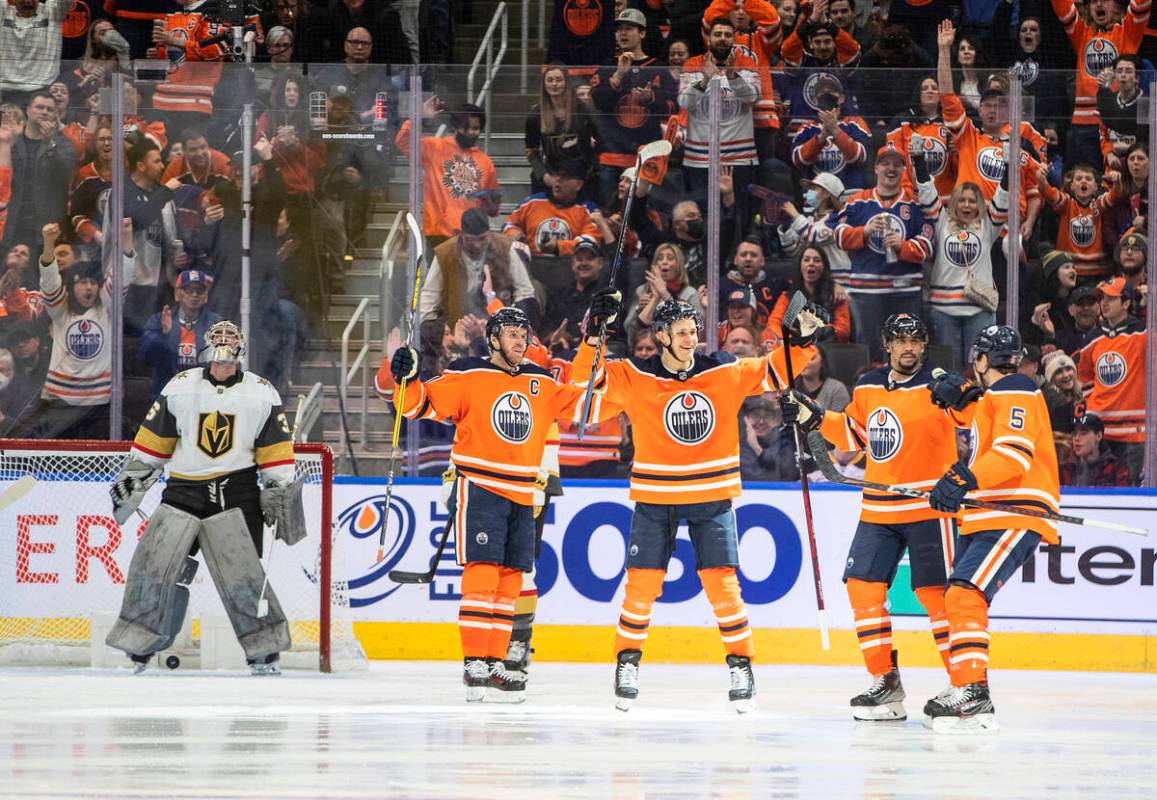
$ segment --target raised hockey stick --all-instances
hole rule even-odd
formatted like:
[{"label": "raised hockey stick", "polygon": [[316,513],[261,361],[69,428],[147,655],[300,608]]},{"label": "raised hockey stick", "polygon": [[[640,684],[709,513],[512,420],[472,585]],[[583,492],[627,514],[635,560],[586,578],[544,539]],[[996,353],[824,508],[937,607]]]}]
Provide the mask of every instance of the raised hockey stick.
[{"label": "raised hockey stick", "polygon": [[[826,441],[818,431],[810,431],[807,436],[809,449],[821,472],[830,482],[922,499],[930,498],[931,492],[900,486],[871,482],[845,476],[837,468],[831,458]],[[1149,530],[1124,525],[1024,507],[974,499],[966,499],[961,503],[965,507],[993,510],[1016,515],[1037,518],[1087,527],[1093,527],[1140,536],[1149,536]]]},{"label": "raised hockey stick", "polygon": [[454,519],[452,515],[446,524],[437,549],[432,559],[429,571],[422,573],[393,570],[388,573],[389,579],[400,584],[428,584],[432,581],[454,525]]},{"label": "raised hockey stick", "polygon": [[[640,148],[637,155],[634,175],[625,201],[623,215],[623,225],[618,238],[608,286],[614,287],[622,261],[629,225],[630,215],[643,166],[647,162],[657,158],[670,156],[672,148],[671,143],[664,139],[652,142]],[[588,380],[582,402],[581,413],[576,434],[581,441],[584,437],[593,398],[595,380],[601,360],[602,350],[605,344],[607,324],[604,319],[600,324],[597,343]]]},{"label": "raised hockey stick", "polygon": [[0,494],[0,512],[6,509],[10,506],[19,501],[32,491],[38,481],[31,475],[26,474],[22,476]]},{"label": "raised hockey stick", "polygon": [[[824,650],[830,650],[830,640],[826,617],[826,611],[810,497],[809,484],[803,461],[803,442],[798,425],[793,425],[793,431],[805,518],[812,564],[821,644]],[[794,376],[791,358],[790,338],[791,328],[807,302],[807,298],[800,290],[793,295],[783,316],[781,330],[783,342],[787,375],[787,384],[786,391],[790,391],[794,384]]]},{"label": "raised hockey stick", "polygon": [[[424,237],[416,219],[411,213],[407,212],[405,220],[411,234],[416,250],[416,263],[415,278],[409,310],[404,322],[403,346],[410,346],[413,335],[415,318],[419,299],[419,295],[427,257]],[[408,379],[403,379],[397,389],[398,396],[391,442],[391,450],[385,497],[385,509],[389,509],[392,496],[399,452],[399,445],[402,414],[400,410],[403,406]],[[382,522],[376,563],[383,561],[388,519],[388,513]]]}]

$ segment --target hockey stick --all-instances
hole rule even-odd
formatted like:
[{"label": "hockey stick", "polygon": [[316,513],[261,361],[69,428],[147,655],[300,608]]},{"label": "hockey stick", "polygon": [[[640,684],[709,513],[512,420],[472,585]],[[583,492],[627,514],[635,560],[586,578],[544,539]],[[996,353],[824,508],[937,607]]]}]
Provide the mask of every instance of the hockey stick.
[{"label": "hockey stick", "polygon": [[454,519],[452,515],[446,524],[437,549],[433,557],[429,571],[422,573],[393,570],[388,573],[389,579],[400,584],[428,584],[432,581],[454,525]]},{"label": "hockey stick", "polygon": [[262,618],[266,617],[269,612],[269,603],[266,594],[269,583],[269,575],[272,563],[272,556],[277,538],[275,532],[270,543],[269,551],[266,558],[266,563],[264,569],[264,577],[261,591],[258,598],[257,605],[257,617]]},{"label": "hockey stick", "polygon": [[[931,492],[904,487],[861,480],[843,475],[832,462],[826,441],[818,431],[812,431],[807,434],[809,449],[823,475],[831,482],[921,499],[930,499]],[[1079,526],[1098,528],[1141,536],[1149,536],[1149,530],[1124,525],[1024,507],[974,499],[965,499],[961,505],[966,507],[1000,511],[1005,513],[1066,523]]]},{"label": "hockey stick", "polygon": [[[643,166],[647,162],[656,158],[668,156],[672,149],[671,143],[664,139],[652,142],[639,149],[635,165],[635,172],[625,201],[623,213],[623,225],[618,238],[608,286],[614,287],[622,260],[629,227],[630,215]],[[592,402],[595,382],[607,333],[607,324],[604,320],[600,322],[598,337],[588,382],[584,394],[576,435],[580,441],[584,438]]]},{"label": "hockey stick", "polygon": [[35,486],[37,482],[36,478],[31,475],[27,474],[22,476],[0,494],[0,511],[3,511],[29,494]]},{"label": "hockey stick", "polygon": [[[403,346],[410,346],[414,330],[414,319],[416,315],[421,285],[427,257],[424,237],[417,221],[411,213],[407,212],[405,219],[416,247],[415,278],[409,310],[404,322],[406,329],[403,336]],[[392,438],[384,508],[388,510],[392,496],[399,452],[398,449],[403,408],[408,379],[404,379],[399,383]],[[382,523],[376,563],[383,561],[388,519],[388,513]]]},{"label": "hockey stick", "polygon": [[[805,518],[813,570],[819,627],[822,649],[830,650],[829,630],[826,621],[826,612],[810,496],[809,483],[803,461],[803,443],[798,425],[793,425],[793,431]],[[783,316],[781,330],[783,341],[787,379],[786,391],[790,392],[794,384],[794,377],[791,359],[791,345],[790,330],[807,302],[807,298],[801,291],[797,291],[793,296]]]}]

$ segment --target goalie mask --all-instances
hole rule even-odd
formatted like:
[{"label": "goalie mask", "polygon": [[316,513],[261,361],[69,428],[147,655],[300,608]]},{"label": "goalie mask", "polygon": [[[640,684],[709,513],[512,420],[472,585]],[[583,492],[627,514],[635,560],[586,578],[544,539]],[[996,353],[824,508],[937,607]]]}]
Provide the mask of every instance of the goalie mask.
[{"label": "goalie mask", "polygon": [[202,361],[206,363],[240,363],[245,353],[245,343],[244,336],[240,328],[233,322],[226,320],[222,320],[210,326],[205,335],[205,346],[202,351]]}]

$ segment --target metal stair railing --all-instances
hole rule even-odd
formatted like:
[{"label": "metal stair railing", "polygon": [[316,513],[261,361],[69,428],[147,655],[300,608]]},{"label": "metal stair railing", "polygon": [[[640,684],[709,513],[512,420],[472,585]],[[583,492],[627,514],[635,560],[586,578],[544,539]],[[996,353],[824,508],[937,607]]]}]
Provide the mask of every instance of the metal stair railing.
[{"label": "metal stair railing", "polygon": [[[467,102],[483,106],[486,116],[486,123],[484,133],[484,150],[489,150],[492,120],[491,107],[491,87],[501,65],[508,46],[508,20],[507,3],[501,2],[497,6],[467,74]],[[474,88],[478,71],[485,60],[485,79],[476,94]],[[447,126],[443,123],[438,129],[435,135],[440,137],[445,134]],[[526,34],[524,29],[523,40],[523,55],[524,61],[526,56]],[[495,41],[496,35],[500,37],[495,51]],[[524,16],[526,9],[524,0]]]},{"label": "metal stair railing", "polygon": [[[342,333],[341,342],[341,382],[338,388],[341,396],[343,408],[348,410],[348,389],[360,366],[362,374],[362,402],[360,422],[360,441],[363,447],[367,442],[368,394],[368,357],[370,346],[370,316],[367,311],[370,306],[370,298],[366,297],[361,300]],[[352,333],[360,320],[363,326],[363,343],[351,365],[349,361],[349,343]],[[346,455],[352,465],[354,459],[350,439],[346,438]]]}]

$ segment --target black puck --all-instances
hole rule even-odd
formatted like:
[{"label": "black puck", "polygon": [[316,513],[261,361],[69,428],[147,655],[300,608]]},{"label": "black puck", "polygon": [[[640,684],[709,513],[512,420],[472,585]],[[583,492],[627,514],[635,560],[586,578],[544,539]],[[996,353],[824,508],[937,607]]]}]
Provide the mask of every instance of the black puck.
[{"label": "black puck", "polygon": [[180,667],[180,658],[175,655],[169,655],[164,662],[166,667],[171,670],[175,670]]}]

